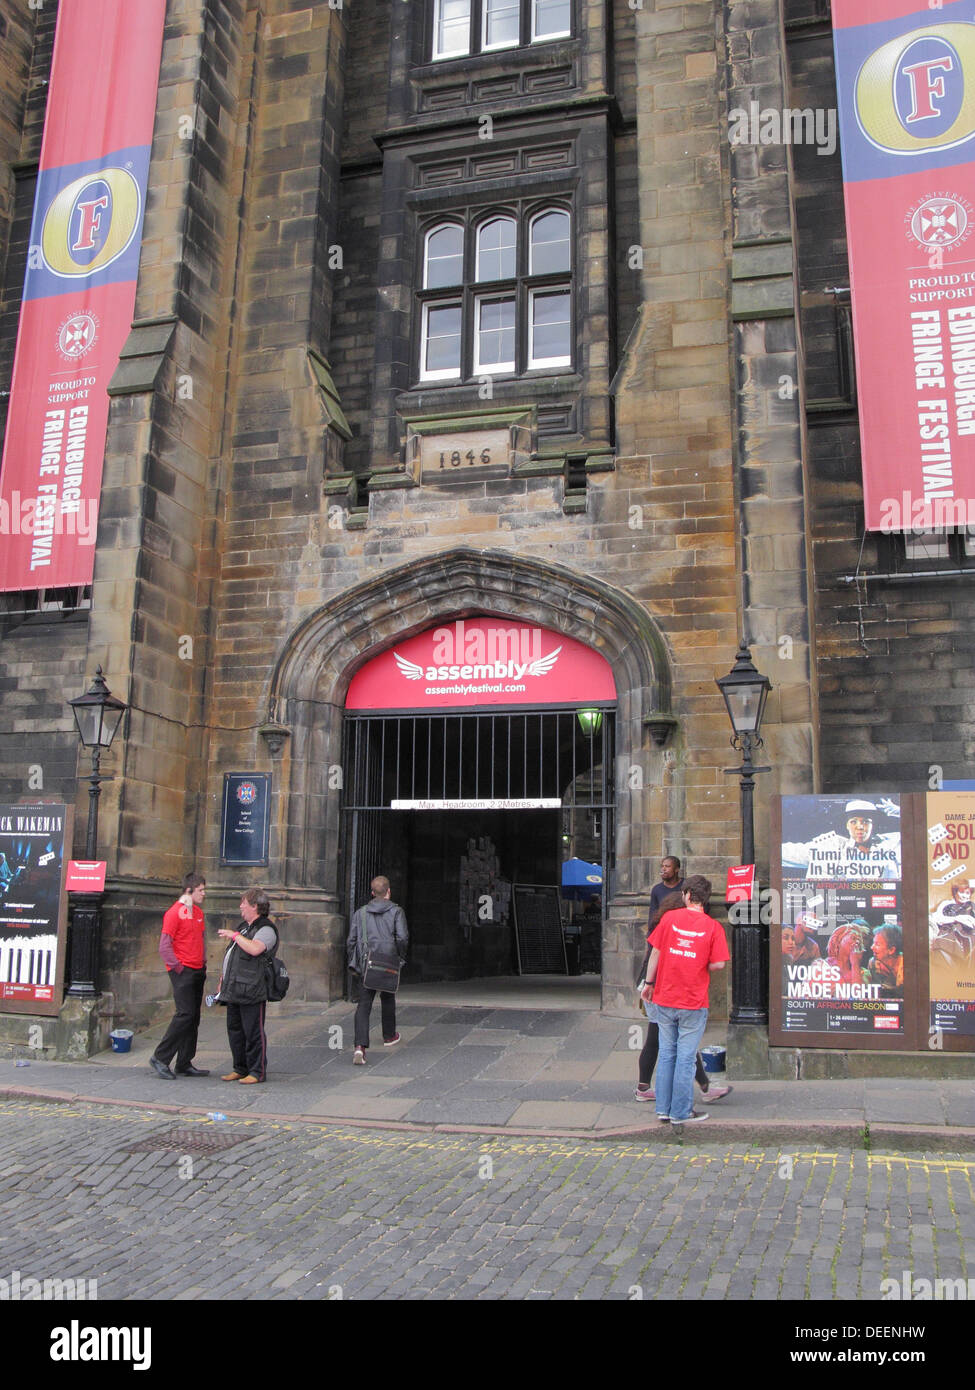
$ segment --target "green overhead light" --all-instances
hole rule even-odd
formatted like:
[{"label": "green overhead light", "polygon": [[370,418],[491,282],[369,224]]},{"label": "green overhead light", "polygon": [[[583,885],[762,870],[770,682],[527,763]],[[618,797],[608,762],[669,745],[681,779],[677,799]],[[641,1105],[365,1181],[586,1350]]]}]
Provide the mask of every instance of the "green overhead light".
[{"label": "green overhead light", "polygon": [[583,733],[588,737],[593,737],[600,730],[604,713],[597,709],[579,709],[576,714]]}]

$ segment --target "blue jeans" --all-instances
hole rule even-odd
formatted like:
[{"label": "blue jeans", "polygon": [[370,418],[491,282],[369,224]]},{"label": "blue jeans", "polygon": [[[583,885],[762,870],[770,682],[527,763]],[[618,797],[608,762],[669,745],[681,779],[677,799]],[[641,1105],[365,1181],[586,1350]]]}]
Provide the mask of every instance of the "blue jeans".
[{"label": "blue jeans", "polygon": [[659,1028],[659,1051],[657,1064],[656,1097],[656,1111],[659,1116],[667,1116],[674,1122],[680,1122],[688,1118],[693,1110],[693,1091],[696,1055],[705,1030],[708,1014],[708,1009],[690,1010],[654,1005],[655,1018]]}]

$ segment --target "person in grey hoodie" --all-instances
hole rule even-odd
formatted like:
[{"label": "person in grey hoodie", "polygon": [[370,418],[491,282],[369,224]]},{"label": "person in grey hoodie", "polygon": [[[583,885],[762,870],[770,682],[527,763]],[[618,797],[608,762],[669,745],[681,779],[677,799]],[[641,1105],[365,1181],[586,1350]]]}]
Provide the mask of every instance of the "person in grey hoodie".
[{"label": "person in grey hoodie", "polygon": [[[349,968],[362,977],[370,952],[399,957],[401,963],[405,961],[408,942],[407,922],[402,908],[391,901],[391,887],[388,877],[378,876],[371,881],[372,901],[354,913],[347,946]],[[370,1017],[376,990],[366,988],[362,985],[355,1016],[354,1031],[354,1065],[364,1065],[369,1044]],[[380,995],[384,1046],[393,1046],[401,1040],[396,1030],[395,993],[382,991]]]}]

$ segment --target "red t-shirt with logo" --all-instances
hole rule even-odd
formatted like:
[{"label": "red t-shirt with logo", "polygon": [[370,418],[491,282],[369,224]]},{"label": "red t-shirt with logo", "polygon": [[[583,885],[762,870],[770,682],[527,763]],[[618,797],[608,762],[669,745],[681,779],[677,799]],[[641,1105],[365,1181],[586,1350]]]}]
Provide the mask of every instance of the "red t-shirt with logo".
[{"label": "red t-shirt with logo", "polygon": [[649,938],[650,944],[660,951],[652,997],[653,1002],[666,1007],[693,1010],[707,1008],[711,963],[728,961],[730,957],[723,930],[720,924],[703,912],[682,908],[666,912]]},{"label": "red t-shirt with logo", "polygon": [[172,938],[174,952],[177,958],[184,967],[200,969],[205,965],[204,916],[202,909],[194,904],[192,908],[192,916],[183,915],[188,911],[177,901],[163,916],[162,932]]}]

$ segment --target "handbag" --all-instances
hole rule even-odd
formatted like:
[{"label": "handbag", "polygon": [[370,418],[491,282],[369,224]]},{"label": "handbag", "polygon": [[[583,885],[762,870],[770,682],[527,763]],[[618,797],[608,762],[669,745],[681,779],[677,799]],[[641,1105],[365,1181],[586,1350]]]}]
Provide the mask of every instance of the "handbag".
[{"label": "handbag", "polygon": [[395,993],[398,988],[400,980],[401,962],[398,956],[380,951],[369,950],[362,978],[362,988],[388,993]]},{"label": "handbag", "polygon": [[366,921],[362,920],[362,932],[365,948],[365,963],[361,977],[362,988],[387,993],[395,993],[399,986],[402,963],[397,953],[373,947],[369,941]]}]

